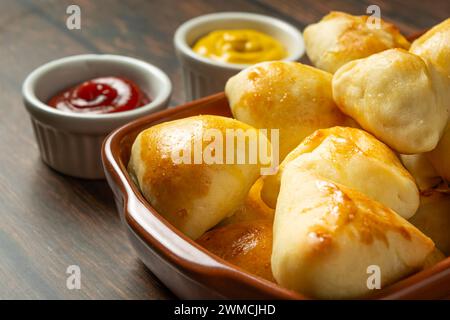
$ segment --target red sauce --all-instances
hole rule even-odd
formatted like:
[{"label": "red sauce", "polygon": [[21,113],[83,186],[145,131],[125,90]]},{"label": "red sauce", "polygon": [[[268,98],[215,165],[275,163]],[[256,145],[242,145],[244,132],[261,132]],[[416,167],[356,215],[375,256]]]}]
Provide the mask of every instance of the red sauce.
[{"label": "red sauce", "polygon": [[93,113],[100,114],[120,112],[134,109],[147,104],[151,101],[147,95],[134,83],[128,79],[115,77],[101,77],[84,82],[79,85],[64,91],[52,98],[47,104],[59,110],[80,113]]}]

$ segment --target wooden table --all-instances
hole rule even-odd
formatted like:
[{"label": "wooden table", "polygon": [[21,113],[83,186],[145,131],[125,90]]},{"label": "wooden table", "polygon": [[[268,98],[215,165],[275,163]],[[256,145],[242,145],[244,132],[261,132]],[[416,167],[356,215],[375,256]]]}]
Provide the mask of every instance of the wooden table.
[{"label": "wooden table", "polygon": [[[180,69],[175,56],[172,41],[173,33],[180,23],[196,16],[217,11],[247,11],[271,15],[285,20],[301,28],[310,23],[316,21],[330,10],[341,10],[356,14],[364,14],[369,3],[381,6],[382,18],[395,22],[406,35],[429,27],[447,18],[450,12],[450,1],[374,1],[317,1],[313,0],[289,1],[261,0],[257,1],[243,0],[212,1],[204,0],[183,1],[167,0],[97,0],[93,1],[81,0],[0,0],[0,94],[1,99],[0,142],[0,298],[15,299],[157,299],[174,298],[171,294],[138,259],[128,242],[117,215],[110,190],[105,181],[89,181],[72,178],[56,173],[41,162],[29,120],[21,101],[20,86],[27,74],[36,67],[50,60],[81,53],[112,53],[137,57],[159,66],[170,75],[174,88],[171,106],[183,102]],[[82,20],[81,30],[67,30],[66,25],[66,7],[73,3],[81,6]],[[68,290],[66,286],[66,270],[69,265],[78,265],[81,269],[81,290]]]}]

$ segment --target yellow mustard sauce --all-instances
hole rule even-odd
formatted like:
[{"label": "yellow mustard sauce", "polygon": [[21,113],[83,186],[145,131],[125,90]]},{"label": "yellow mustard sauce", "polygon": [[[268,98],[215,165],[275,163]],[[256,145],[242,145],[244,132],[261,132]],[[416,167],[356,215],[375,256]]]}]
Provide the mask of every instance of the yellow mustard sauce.
[{"label": "yellow mustard sauce", "polygon": [[268,35],[258,31],[247,29],[239,30],[217,30],[212,32],[198,40],[193,47],[194,52],[210,59],[223,62],[241,64],[252,64],[265,61],[278,60],[285,58],[287,55],[285,48],[279,41]]}]

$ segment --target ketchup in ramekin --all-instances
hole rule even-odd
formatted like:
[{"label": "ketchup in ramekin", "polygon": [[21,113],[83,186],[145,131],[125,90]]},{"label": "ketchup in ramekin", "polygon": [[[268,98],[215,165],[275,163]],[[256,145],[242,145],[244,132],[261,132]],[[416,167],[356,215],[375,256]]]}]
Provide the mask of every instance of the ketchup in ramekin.
[{"label": "ketchup in ramekin", "polygon": [[151,100],[135,83],[125,78],[119,77],[100,77],[81,83],[81,84],[62,92],[50,99],[48,103],[50,106],[63,111],[79,113],[90,113],[101,114],[121,112],[138,108],[148,104]]}]

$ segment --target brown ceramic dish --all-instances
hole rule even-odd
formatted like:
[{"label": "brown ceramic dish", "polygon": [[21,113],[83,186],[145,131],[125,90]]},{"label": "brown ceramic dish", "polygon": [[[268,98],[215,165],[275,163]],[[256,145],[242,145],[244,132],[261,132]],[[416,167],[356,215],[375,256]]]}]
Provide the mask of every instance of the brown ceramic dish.
[{"label": "brown ceramic dish", "polygon": [[[110,134],[103,144],[102,155],[107,180],[113,191],[117,207],[130,239],[141,259],[162,282],[180,298],[191,299],[216,299],[220,298],[243,299],[308,299],[305,296],[283,288],[275,284],[252,275],[232,265],[210,253],[188,238],[172,226],[149,205],[131,180],[126,169],[130,154],[131,145],[139,132],[157,123],[202,114],[210,114],[230,116],[229,106],[223,92],[184,105],[147,116],[122,127]],[[428,269],[417,273],[382,290],[372,297],[379,299],[438,299],[450,296],[450,257]]]}]

